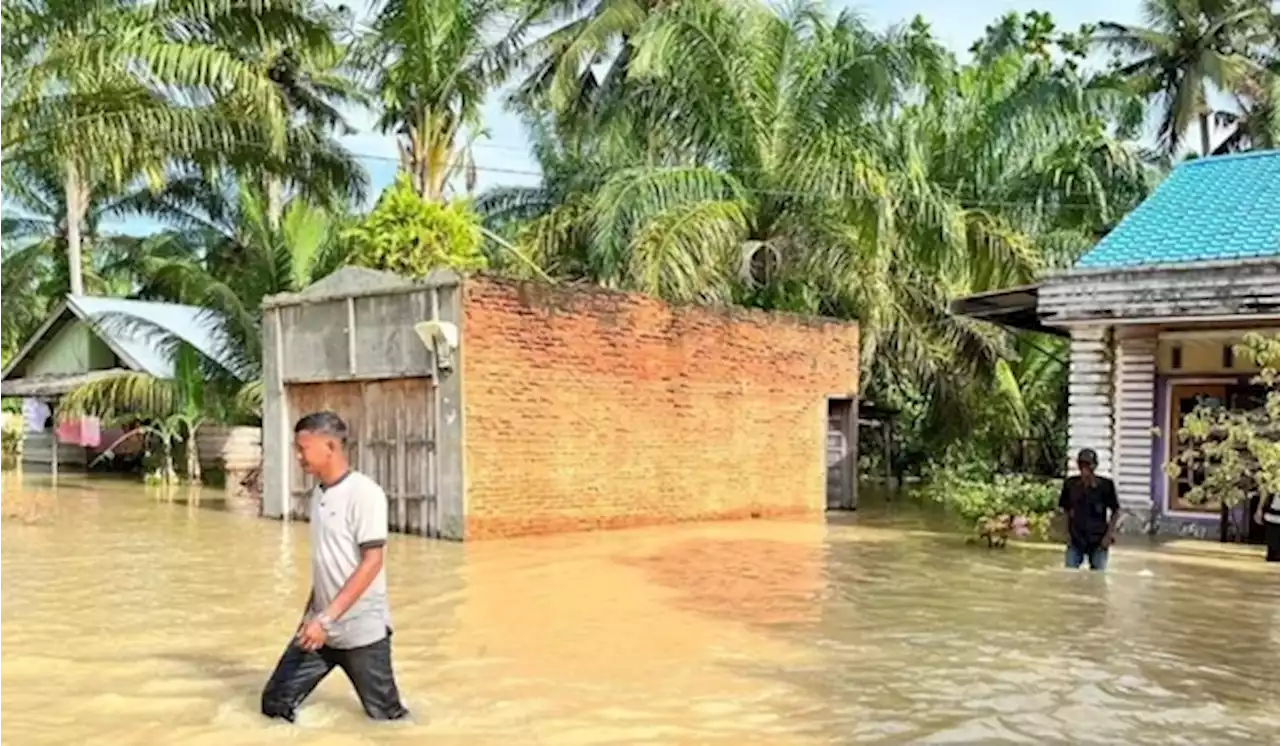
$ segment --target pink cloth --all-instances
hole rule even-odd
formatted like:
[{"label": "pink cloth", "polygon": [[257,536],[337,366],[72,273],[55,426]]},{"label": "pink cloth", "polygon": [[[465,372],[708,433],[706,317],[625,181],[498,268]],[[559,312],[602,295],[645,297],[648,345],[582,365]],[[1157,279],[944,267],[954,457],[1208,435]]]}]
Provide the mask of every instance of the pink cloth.
[{"label": "pink cloth", "polygon": [[80,420],[80,427],[79,442],[81,446],[92,448],[98,447],[101,442],[101,423],[99,419],[95,417],[88,417]]},{"label": "pink cloth", "polygon": [[67,420],[58,424],[55,431],[57,440],[61,443],[68,444],[79,444],[80,436],[81,424],[79,420]]}]

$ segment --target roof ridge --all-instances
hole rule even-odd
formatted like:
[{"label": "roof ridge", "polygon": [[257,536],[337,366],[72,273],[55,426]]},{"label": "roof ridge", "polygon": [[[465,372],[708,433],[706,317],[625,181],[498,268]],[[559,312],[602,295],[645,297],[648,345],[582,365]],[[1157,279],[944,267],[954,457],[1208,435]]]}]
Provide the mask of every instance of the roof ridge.
[{"label": "roof ridge", "polygon": [[1175,164],[1171,171],[1183,168],[1200,165],[1210,165],[1221,162],[1266,157],[1280,157],[1280,149],[1265,149],[1263,150],[1254,150],[1212,155],[1188,159]]}]

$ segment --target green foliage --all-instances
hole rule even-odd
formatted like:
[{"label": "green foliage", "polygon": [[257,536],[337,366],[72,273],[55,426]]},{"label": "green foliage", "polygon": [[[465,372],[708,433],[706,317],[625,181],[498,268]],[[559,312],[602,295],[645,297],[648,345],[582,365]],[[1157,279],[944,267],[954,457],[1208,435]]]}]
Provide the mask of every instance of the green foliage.
[{"label": "green foliage", "polygon": [[1002,544],[1012,530],[1016,519],[1024,519],[1030,536],[1040,538],[1048,537],[1052,519],[1057,509],[1058,485],[1054,482],[1019,474],[992,474],[979,467],[957,465],[953,463],[935,468],[928,474],[922,494],[943,506],[970,526],[975,536],[987,538],[989,545]]},{"label": "green foliage", "polygon": [[349,248],[339,237],[346,218],[339,205],[316,203],[300,195],[284,203],[279,216],[272,216],[272,202],[262,188],[251,180],[210,182],[197,178],[172,182],[165,190],[151,197],[147,210],[160,214],[184,229],[170,231],[155,238],[171,247],[168,255],[152,255],[145,264],[147,279],[140,289],[139,295],[207,308],[215,314],[221,356],[237,377],[252,381],[262,374],[262,300],[269,295],[300,291],[348,262]]},{"label": "green foliage", "polygon": [[5,468],[11,468],[15,466],[20,455],[23,441],[25,424],[21,413],[4,412],[0,434],[0,464]]},{"label": "green foliage", "polygon": [[376,4],[366,30],[357,41],[353,60],[368,80],[379,102],[378,128],[398,138],[405,171],[422,198],[443,202],[454,177],[463,175],[469,183],[474,181],[474,165],[466,135],[479,136],[481,107],[487,95],[501,85],[521,61],[522,43],[532,21],[526,9],[541,7],[542,3],[525,3],[518,0],[385,0]]},{"label": "green foliage", "polygon": [[1174,478],[1187,466],[1204,469],[1205,480],[1191,489],[1185,497],[1189,502],[1202,504],[1212,499],[1219,499],[1227,506],[1233,506],[1258,493],[1264,503],[1280,493],[1280,337],[1251,333],[1237,349],[1238,355],[1251,357],[1262,370],[1254,381],[1266,390],[1263,405],[1251,410],[1231,410],[1221,407],[1200,406],[1185,419],[1177,437],[1183,448],[1174,461],[1166,465],[1166,472]]},{"label": "green foliage", "polygon": [[616,93],[592,89],[593,113],[534,107],[529,113],[544,183],[538,187],[494,189],[477,202],[489,228],[507,236],[554,277],[637,290],[678,302],[726,303],[858,319],[863,332],[864,394],[910,413],[904,452],[918,465],[929,452],[981,429],[988,462],[1000,462],[1006,443],[1037,450],[1034,469],[1062,462],[1057,427],[1065,399],[1065,356],[1052,340],[1031,340],[947,313],[951,297],[1029,282],[1040,270],[1068,265],[1146,194],[1153,171],[1129,139],[1141,121],[1141,97],[1081,71],[1089,29],[1060,34],[1047,14],[1010,15],[975,45],[975,64],[960,65],[920,21],[884,33],[868,29],[852,13],[830,14],[815,4],[776,6],[696,0],[672,5],[644,5],[623,19],[605,1],[584,11],[584,22],[559,29],[559,62],[537,81],[545,98],[566,92],[564,73],[606,37],[625,41],[613,68],[626,68],[626,80],[604,80]]},{"label": "green foliage", "polygon": [[1194,126],[1200,137],[1198,153],[1206,156],[1213,151],[1212,122],[1228,112],[1214,112],[1209,91],[1223,91],[1234,95],[1244,114],[1243,119],[1231,111],[1228,124],[1240,124],[1231,138],[1251,140],[1255,147],[1266,147],[1269,126],[1261,120],[1275,120],[1274,101],[1267,92],[1274,89],[1278,26],[1272,4],[1266,0],[1149,0],[1144,5],[1145,27],[1106,22],[1100,23],[1096,41],[1114,52],[1116,75],[1159,105],[1161,144],[1169,155],[1177,155],[1189,130]]},{"label": "green foliage", "polygon": [[456,200],[446,203],[424,200],[415,190],[407,177],[402,175],[385,191],[370,214],[343,235],[350,247],[354,264],[413,277],[421,277],[438,268],[450,268],[460,271],[480,270],[488,264],[481,250],[482,240],[479,221],[467,200]]},{"label": "green foliage", "polygon": [[[226,381],[210,381],[204,373],[202,356],[192,347],[182,342],[174,352],[174,377],[164,380],[142,372],[128,372],[82,384],[62,398],[58,411],[62,417],[95,416],[112,425],[128,425],[133,429],[119,440],[137,435],[160,443],[163,459],[162,473],[166,481],[176,481],[176,472],[173,465],[173,449],[176,444],[186,442],[186,470],[189,481],[200,483],[201,475],[196,440],[200,428],[205,424],[228,421],[236,401],[235,394],[239,387]],[[112,443],[104,452],[109,455],[116,444]]]}]

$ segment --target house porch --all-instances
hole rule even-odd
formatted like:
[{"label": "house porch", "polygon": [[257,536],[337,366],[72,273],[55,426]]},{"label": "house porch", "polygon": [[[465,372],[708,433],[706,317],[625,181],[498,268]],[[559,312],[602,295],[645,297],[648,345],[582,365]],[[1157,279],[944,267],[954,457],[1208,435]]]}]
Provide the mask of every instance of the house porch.
[{"label": "house porch", "polygon": [[1193,505],[1185,495],[1204,475],[1185,468],[1176,476],[1168,476],[1164,469],[1178,454],[1177,433],[1185,416],[1201,404],[1233,407],[1254,407],[1263,394],[1253,382],[1259,367],[1235,350],[1248,333],[1280,334],[1280,320],[1252,320],[1246,325],[1220,321],[1158,324],[1088,325],[1072,327],[1069,392],[1069,445],[1072,452],[1089,446],[1099,453],[1100,473],[1112,475],[1122,504],[1132,517],[1127,519],[1125,530],[1205,537],[1218,534],[1222,506],[1216,501]]}]

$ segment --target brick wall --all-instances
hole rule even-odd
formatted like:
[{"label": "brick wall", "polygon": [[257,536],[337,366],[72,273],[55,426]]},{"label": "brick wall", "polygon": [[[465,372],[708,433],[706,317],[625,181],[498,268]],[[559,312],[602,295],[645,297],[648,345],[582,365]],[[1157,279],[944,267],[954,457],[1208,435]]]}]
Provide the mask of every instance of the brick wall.
[{"label": "brick wall", "polygon": [[825,505],[826,396],[857,391],[858,330],[855,324],[764,313],[669,306],[647,297],[583,287],[559,287],[475,277],[465,283],[461,358],[467,501],[467,539],[696,520],[819,512]]}]

